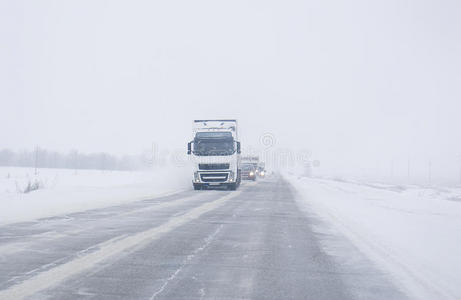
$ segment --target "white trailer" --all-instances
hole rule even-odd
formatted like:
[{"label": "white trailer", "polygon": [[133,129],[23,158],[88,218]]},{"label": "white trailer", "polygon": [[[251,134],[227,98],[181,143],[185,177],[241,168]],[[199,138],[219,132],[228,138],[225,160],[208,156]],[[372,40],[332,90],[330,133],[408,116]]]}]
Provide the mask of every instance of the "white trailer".
[{"label": "white trailer", "polygon": [[195,190],[204,189],[208,187],[213,187],[224,186],[231,190],[236,190],[240,184],[241,180],[240,155],[240,143],[238,139],[238,131],[237,120],[228,119],[222,120],[194,120],[193,125],[193,140],[188,143],[188,154],[192,156],[193,166],[193,175],[192,182]]}]

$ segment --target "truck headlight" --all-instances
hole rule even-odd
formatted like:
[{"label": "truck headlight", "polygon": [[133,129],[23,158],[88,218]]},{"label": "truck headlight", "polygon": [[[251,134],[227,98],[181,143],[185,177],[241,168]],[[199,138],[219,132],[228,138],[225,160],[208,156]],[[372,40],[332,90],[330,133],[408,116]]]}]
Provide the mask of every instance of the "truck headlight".
[{"label": "truck headlight", "polygon": [[254,174],[254,172],[252,171],[248,174],[251,176],[255,175]]},{"label": "truck headlight", "polygon": [[231,171],[229,173],[229,181],[234,181],[234,173],[235,172]]},{"label": "truck headlight", "polygon": [[199,173],[198,172],[194,172],[194,180],[195,182],[199,182]]}]

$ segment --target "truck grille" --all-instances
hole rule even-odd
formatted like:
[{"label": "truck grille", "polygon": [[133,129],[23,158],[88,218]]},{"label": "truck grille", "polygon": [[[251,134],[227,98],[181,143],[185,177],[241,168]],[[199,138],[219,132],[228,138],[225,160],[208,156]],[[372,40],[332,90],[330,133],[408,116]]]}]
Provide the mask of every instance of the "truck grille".
[{"label": "truck grille", "polygon": [[202,170],[222,170],[229,169],[229,164],[227,163],[223,163],[219,164],[199,164],[199,169]]},{"label": "truck grille", "polygon": [[228,173],[209,173],[207,174],[200,174],[202,182],[223,182],[227,181],[228,175]]}]

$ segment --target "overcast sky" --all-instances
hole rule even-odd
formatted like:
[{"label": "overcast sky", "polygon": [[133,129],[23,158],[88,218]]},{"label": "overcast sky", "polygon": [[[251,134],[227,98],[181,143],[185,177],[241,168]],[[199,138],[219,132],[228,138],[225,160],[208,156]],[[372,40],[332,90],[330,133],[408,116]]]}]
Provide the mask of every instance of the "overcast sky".
[{"label": "overcast sky", "polygon": [[309,149],[325,166],[342,168],[387,166],[391,160],[405,161],[409,158],[422,163],[431,159],[451,176],[457,172],[461,153],[461,1],[401,1],[235,1],[15,1],[0,0],[0,148],[31,149],[37,144],[48,149],[67,151],[73,148],[88,152],[104,151],[116,154],[139,153],[153,142],[168,148],[184,147],[190,138],[192,120],[199,118],[238,118],[243,145],[257,147],[261,134],[270,133],[276,138],[277,146],[293,149]]}]

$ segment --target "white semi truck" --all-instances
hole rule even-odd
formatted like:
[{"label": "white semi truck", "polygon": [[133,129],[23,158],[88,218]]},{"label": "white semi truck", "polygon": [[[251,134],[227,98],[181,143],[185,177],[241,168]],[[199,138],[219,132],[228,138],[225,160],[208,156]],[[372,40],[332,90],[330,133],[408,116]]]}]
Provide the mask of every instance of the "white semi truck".
[{"label": "white semi truck", "polygon": [[199,190],[212,187],[224,186],[231,190],[236,190],[240,184],[241,180],[240,153],[240,143],[238,139],[238,131],[237,120],[224,119],[226,120],[194,120],[193,125],[193,140],[188,143],[188,154],[192,156],[193,168],[194,168],[192,182],[195,190]]}]

